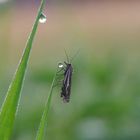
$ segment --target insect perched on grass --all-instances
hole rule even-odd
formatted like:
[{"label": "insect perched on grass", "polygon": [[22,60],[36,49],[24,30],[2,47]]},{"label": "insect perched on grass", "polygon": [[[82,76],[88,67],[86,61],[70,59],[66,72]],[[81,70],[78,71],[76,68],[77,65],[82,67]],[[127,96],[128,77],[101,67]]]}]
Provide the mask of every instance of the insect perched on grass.
[{"label": "insect perched on grass", "polygon": [[73,68],[71,63],[64,62],[65,66],[64,71],[64,78],[62,84],[61,93],[61,97],[62,97],[64,102],[69,102],[70,98],[71,90],[71,84],[72,78]]},{"label": "insect perched on grass", "polygon": [[[61,87],[62,85],[61,90],[61,97],[62,97],[64,102],[67,103],[70,101],[71,90],[72,80],[73,71],[73,67],[71,63],[72,59],[71,58],[71,62],[66,52],[65,50],[65,53],[67,58],[67,62],[64,61],[64,64],[60,63],[59,66],[61,69],[62,71],[63,69],[63,78],[62,83]],[[72,58],[74,58],[73,56]]]}]

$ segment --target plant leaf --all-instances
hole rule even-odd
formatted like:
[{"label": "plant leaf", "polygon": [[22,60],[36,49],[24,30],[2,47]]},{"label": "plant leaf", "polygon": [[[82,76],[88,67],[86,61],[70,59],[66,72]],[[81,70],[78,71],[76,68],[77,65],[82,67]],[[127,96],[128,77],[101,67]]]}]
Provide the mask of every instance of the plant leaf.
[{"label": "plant leaf", "polygon": [[45,0],[42,0],[39,8],[37,16],[35,21],[31,32],[27,41],[27,43],[23,54],[17,69],[14,77],[11,83],[7,92],[5,100],[1,108],[0,115],[0,139],[3,140],[9,140],[11,135],[14,123],[15,117],[18,107],[18,105],[20,97],[20,93],[23,83],[24,77],[30,54],[30,52],[32,48],[33,41],[37,30],[38,24],[39,19],[45,4]]},{"label": "plant leaf", "polygon": [[48,118],[48,114],[51,102],[52,97],[52,93],[56,78],[57,73],[57,69],[53,79],[51,87],[49,92],[48,99],[47,99],[43,114],[42,115],[41,122],[40,120],[39,128],[37,133],[36,140],[43,140],[44,138],[44,136],[46,125]]}]

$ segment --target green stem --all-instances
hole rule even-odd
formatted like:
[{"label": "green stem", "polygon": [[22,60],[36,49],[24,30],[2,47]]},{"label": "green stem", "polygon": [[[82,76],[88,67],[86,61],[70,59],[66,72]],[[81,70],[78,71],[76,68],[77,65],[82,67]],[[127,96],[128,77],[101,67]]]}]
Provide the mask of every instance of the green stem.
[{"label": "green stem", "polygon": [[46,103],[43,114],[42,115],[41,122],[40,120],[39,128],[37,133],[36,140],[43,140],[45,131],[45,127],[47,122],[49,109],[50,107],[52,95],[53,88],[54,86],[57,73],[57,69],[53,79],[51,87],[49,93]]}]

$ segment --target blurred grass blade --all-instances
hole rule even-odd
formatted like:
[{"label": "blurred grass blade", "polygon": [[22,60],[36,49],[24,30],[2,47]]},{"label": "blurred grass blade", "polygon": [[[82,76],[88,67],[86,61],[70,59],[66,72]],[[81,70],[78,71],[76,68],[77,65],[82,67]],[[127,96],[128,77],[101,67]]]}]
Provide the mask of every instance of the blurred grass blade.
[{"label": "blurred grass blade", "polygon": [[5,100],[1,108],[0,115],[0,139],[3,140],[9,140],[11,135],[14,122],[15,116],[17,109],[19,101],[20,95],[20,93],[22,86],[27,65],[30,54],[30,53],[32,46],[33,41],[37,30],[38,24],[39,19],[45,4],[45,0],[42,0],[40,6],[39,10],[31,32],[29,38],[28,38],[26,46],[20,62],[14,77],[11,83],[7,92]]},{"label": "blurred grass blade", "polygon": [[44,111],[42,115],[41,122],[40,120],[39,128],[37,133],[36,140],[43,140],[44,138],[46,125],[48,116],[48,114],[51,102],[53,88],[54,86],[57,73],[57,69],[53,79],[51,87],[49,93],[47,101],[45,106]]}]

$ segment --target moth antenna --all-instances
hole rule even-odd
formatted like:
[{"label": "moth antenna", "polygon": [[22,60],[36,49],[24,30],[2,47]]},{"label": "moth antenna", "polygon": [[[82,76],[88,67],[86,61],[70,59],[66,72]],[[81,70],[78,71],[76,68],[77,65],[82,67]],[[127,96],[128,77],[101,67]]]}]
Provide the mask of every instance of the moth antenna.
[{"label": "moth antenna", "polygon": [[70,63],[70,60],[67,53],[65,47],[64,49],[65,53],[68,63]]},{"label": "moth antenna", "polygon": [[72,57],[70,61],[71,63],[80,51],[80,47]]}]

